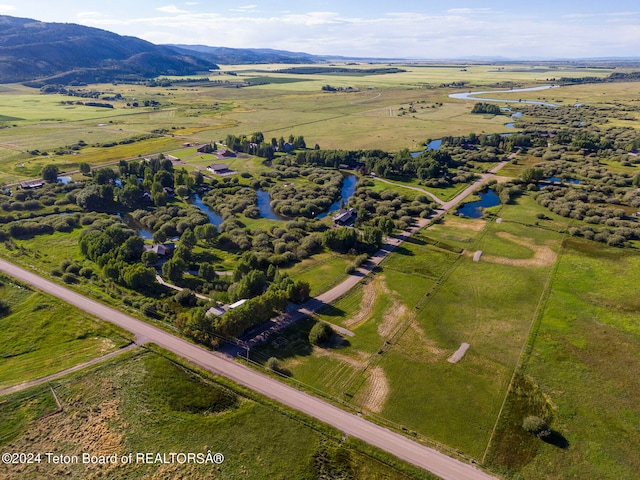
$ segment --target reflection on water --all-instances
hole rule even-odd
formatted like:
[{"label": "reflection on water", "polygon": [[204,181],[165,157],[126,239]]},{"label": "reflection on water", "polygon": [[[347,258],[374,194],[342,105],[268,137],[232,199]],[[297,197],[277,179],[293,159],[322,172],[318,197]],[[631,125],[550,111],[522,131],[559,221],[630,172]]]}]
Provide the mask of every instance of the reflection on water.
[{"label": "reflection on water", "polygon": [[207,215],[209,221],[217,227],[219,227],[223,220],[221,216],[216,213],[207,205],[203,203],[202,199],[199,194],[196,194],[188,200],[188,203],[196,206]]},{"label": "reflection on water", "polygon": [[489,190],[485,193],[479,193],[480,200],[475,202],[471,202],[464,205],[458,210],[458,214],[471,218],[482,218],[482,209],[499,205],[500,203],[499,197],[491,190]]},{"label": "reflection on water", "polygon": [[143,225],[128,213],[117,213],[118,217],[130,228],[136,231],[140,237],[146,240],[150,240],[153,238],[153,234],[150,230],[146,229]]}]

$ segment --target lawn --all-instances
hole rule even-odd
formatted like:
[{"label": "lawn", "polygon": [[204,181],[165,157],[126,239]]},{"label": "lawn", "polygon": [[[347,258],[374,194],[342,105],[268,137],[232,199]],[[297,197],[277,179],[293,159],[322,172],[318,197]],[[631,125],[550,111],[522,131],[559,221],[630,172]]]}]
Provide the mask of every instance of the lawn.
[{"label": "lawn", "polygon": [[311,287],[311,296],[316,296],[328,290],[339,283],[342,279],[346,277],[346,268],[353,263],[353,259],[347,256],[338,255],[331,252],[319,253],[292,266],[280,269],[281,272],[289,274],[294,279],[308,282]]}]

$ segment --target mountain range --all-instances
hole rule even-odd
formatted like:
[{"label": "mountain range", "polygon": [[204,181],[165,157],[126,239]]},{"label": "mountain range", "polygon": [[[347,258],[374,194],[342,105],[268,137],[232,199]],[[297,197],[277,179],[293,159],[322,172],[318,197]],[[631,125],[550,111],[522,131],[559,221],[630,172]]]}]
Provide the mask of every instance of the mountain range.
[{"label": "mountain range", "polygon": [[328,58],[303,53],[269,49],[242,49],[196,45],[157,45],[135,37],[123,36],[105,30],[68,23],[51,23],[30,19],[0,15],[0,83],[22,82],[35,87],[47,84],[68,84],[139,80],[165,75],[192,75],[220,68],[216,63],[235,64],[258,63],[289,63],[294,64],[324,62]]},{"label": "mountain range", "polygon": [[167,46],[159,46],[135,37],[123,36],[103,30],[74,24],[41,22],[36,20],[6,16],[0,16],[0,83],[33,81],[37,84],[82,82],[89,83],[122,79],[138,79],[154,77],[160,75],[188,75],[219,68],[215,63],[176,50]]}]

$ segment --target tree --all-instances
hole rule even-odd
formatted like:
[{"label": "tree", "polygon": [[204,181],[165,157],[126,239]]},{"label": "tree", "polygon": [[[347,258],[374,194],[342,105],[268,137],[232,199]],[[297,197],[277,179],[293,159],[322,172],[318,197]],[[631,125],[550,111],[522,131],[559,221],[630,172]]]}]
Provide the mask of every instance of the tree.
[{"label": "tree", "polygon": [[209,282],[215,280],[218,276],[213,265],[209,263],[202,263],[199,268],[199,276],[205,280]]},{"label": "tree", "polygon": [[189,289],[185,288],[179,292],[174,296],[174,300],[179,304],[184,307],[194,307],[197,302],[197,298],[193,292]]},{"label": "tree", "polygon": [[144,241],[139,236],[135,235],[126,239],[126,241],[120,246],[119,251],[119,258],[129,263],[133,263],[139,261],[144,250]]},{"label": "tree", "polygon": [[208,223],[203,225],[197,225],[194,230],[197,239],[209,243],[216,239],[217,233],[217,227],[213,224]]},{"label": "tree", "polygon": [[138,207],[140,203],[141,198],[141,194],[140,190],[138,186],[134,186],[130,184],[126,184],[120,192],[119,196],[120,203],[124,206],[129,209],[134,209]]},{"label": "tree", "polygon": [[97,184],[103,185],[109,183],[117,177],[116,172],[111,168],[105,167],[94,171],[94,178]]},{"label": "tree", "polygon": [[535,435],[540,438],[545,438],[551,435],[551,431],[549,427],[544,420],[539,417],[535,416],[527,416],[523,421],[522,427],[527,431]]},{"label": "tree", "polygon": [[159,258],[158,254],[152,251],[146,251],[141,254],[141,259],[143,263],[146,267],[152,267],[157,264]]},{"label": "tree", "polygon": [[310,343],[314,345],[318,345],[325,344],[333,336],[334,332],[332,328],[328,324],[324,322],[316,322],[312,328],[309,334],[309,339]]},{"label": "tree", "polygon": [[166,262],[165,262],[162,268],[162,274],[172,282],[175,283],[182,281],[184,273],[186,266],[185,262],[179,258],[174,258]]},{"label": "tree", "polygon": [[56,183],[58,177],[59,171],[57,166],[53,165],[47,165],[42,169],[41,173],[43,180],[49,183]]},{"label": "tree", "polygon": [[129,288],[137,290],[143,290],[148,288],[157,282],[155,278],[156,274],[154,269],[145,267],[139,263],[125,267],[121,272],[123,283]]},{"label": "tree", "polygon": [[186,228],[183,232],[180,238],[180,245],[184,246],[190,250],[196,245],[197,241],[196,236],[191,228]]},{"label": "tree", "polygon": [[82,174],[87,175],[89,175],[91,172],[91,167],[88,163],[84,162],[81,162],[79,165],[79,170]]},{"label": "tree", "polygon": [[526,168],[521,172],[520,177],[524,182],[530,183],[534,183],[539,181],[544,178],[544,171],[540,168],[533,167],[531,168]]}]

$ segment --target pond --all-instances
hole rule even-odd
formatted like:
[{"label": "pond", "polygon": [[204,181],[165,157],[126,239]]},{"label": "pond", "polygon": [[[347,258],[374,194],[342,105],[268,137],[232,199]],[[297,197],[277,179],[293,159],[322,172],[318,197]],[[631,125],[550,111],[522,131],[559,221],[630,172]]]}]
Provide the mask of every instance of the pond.
[{"label": "pond", "polygon": [[563,183],[574,184],[576,185],[581,183],[581,181],[576,179],[568,178],[563,178],[557,177],[553,176],[555,177],[550,177],[546,179],[548,182],[561,184]]},{"label": "pond", "polygon": [[136,231],[140,237],[146,240],[151,240],[153,237],[153,233],[147,229],[139,222],[128,213],[117,213],[118,217],[130,228]]},{"label": "pond", "polygon": [[57,182],[59,182],[65,184],[69,184],[71,181],[71,177],[69,176],[59,176],[61,177],[57,177]]},{"label": "pond", "polygon": [[[317,218],[323,218],[335,211],[339,210],[342,198],[345,202],[354,194],[357,181],[357,176],[353,174],[343,173],[344,178],[341,190],[341,198],[332,204],[327,211],[317,216]],[[271,200],[269,192],[261,189],[256,191],[258,208],[262,218],[280,221],[289,221],[293,219],[280,215],[273,210],[271,206]],[[201,196],[197,194],[189,199],[189,203],[196,206],[208,216],[210,222],[218,227],[223,221],[222,217],[219,215],[203,202]]]},{"label": "pond", "polygon": [[412,157],[415,157],[421,154],[426,151],[433,150],[439,150],[441,147],[442,143],[442,139],[431,140],[426,146],[426,149],[422,151],[416,152],[412,152]]},{"label": "pond", "polygon": [[325,217],[334,212],[338,211],[343,200],[345,205],[354,193],[356,188],[357,180],[357,176],[353,174],[347,174],[343,173],[344,178],[341,190],[340,198],[333,203],[329,208],[327,212],[321,213],[316,217],[320,219]]},{"label": "pond", "polygon": [[218,228],[223,221],[221,216],[216,213],[207,205],[203,201],[199,194],[195,194],[193,197],[189,198],[188,203],[196,206],[202,211],[206,214],[211,224],[213,224]]},{"label": "pond", "polygon": [[480,200],[478,201],[467,203],[458,209],[458,214],[470,218],[481,218],[483,213],[483,209],[499,205],[500,203],[499,197],[492,190],[488,190],[487,192],[479,194]]},{"label": "pond", "polygon": [[262,218],[281,221],[286,221],[291,219],[278,214],[273,210],[270,204],[271,201],[269,192],[261,189],[256,191],[258,207],[259,211]]},{"label": "pond", "polygon": [[[358,179],[356,175],[343,172],[343,183],[341,189],[340,198],[330,205],[328,210],[316,216],[316,218],[321,219],[326,217],[330,214],[339,210],[342,200],[344,200],[345,205],[354,193]],[[285,217],[278,214],[272,209],[270,204],[271,202],[269,192],[260,189],[256,192],[258,199],[258,206],[261,216],[267,219],[285,221],[291,220],[291,218]]]}]

